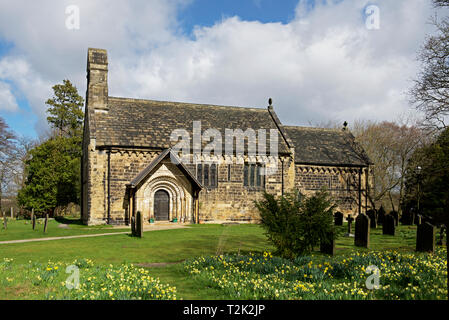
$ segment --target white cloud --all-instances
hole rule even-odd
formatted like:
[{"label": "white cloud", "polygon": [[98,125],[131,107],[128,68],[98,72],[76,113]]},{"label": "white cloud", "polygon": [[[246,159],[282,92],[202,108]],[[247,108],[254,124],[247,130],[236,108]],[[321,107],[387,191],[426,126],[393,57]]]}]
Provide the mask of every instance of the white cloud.
[{"label": "white cloud", "polygon": [[11,91],[10,87],[7,83],[0,81],[0,110],[4,111],[13,112],[18,110],[19,108],[15,98]]},{"label": "white cloud", "polygon": [[[295,19],[287,24],[250,22],[233,17],[218,22],[213,27],[197,27],[192,38],[182,34],[176,19],[178,10],[189,1],[87,1],[1,1],[3,6],[0,15],[0,37],[13,42],[16,46],[11,55],[0,61],[8,80],[13,81],[28,99],[44,124],[44,102],[49,97],[52,85],[68,78],[75,82],[81,94],[85,92],[85,70],[87,47],[98,47],[108,49],[110,62],[109,95],[218,104],[265,107],[270,96],[274,99],[275,108],[282,121],[287,124],[305,124],[333,119],[353,121],[358,118],[391,119],[408,110],[409,106],[404,94],[417,71],[416,52],[431,29],[427,22],[433,11],[428,0],[377,0],[380,11],[380,30],[366,30],[363,12],[369,1],[327,1],[326,5],[318,4],[312,9],[303,2],[298,3]],[[65,5],[79,4],[81,19],[79,32],[65,29]]]}]

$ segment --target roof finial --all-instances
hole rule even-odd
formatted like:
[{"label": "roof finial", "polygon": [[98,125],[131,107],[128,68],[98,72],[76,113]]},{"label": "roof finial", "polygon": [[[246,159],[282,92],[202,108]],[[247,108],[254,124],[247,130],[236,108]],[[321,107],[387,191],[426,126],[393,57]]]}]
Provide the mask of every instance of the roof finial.
[{"label": "roof finial", "polygon": [[273,103],[272,98],[269,98],[269,102],[268,100],[269,106],[272,106],[272,101]]},{"label": "roof finial", "polygon": [[348,124],[346,120],[343,125],[343,131],[346,131],[347,129]]}]

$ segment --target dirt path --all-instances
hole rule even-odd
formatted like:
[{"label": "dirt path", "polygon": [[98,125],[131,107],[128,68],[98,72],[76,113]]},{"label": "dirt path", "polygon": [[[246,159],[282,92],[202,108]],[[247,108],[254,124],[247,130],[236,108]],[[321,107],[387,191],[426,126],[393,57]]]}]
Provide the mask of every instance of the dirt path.
[{"label": "dirt path", "polygon": [[[28,239],[18,240],[0,241],[0,245],[5,244],[25,243],[30,242],[46,241],[59,240],[69,239],[84,238],[94,237],[109,236],[116,235],[129,234],[131,231],[125,231],[123,232],[108,233],[98,234],[82,235],[70,236],[52,237],[44,238]],[[188,228],[187,226],[179,225],[152,225],[150,226],[144,226],[144,232],[162,230]]]}]

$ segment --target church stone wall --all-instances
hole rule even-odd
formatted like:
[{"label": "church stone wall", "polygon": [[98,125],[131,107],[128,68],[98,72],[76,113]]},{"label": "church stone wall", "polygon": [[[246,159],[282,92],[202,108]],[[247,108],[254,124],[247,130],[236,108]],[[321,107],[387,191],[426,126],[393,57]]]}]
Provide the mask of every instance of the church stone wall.
[{"label": "church stone wall", "polygon": [[[358,213],[359,205],[359,168],[346,167],[314,166],[295,164],[295,188],[306,195],[311,195],[324,188],[328,191],[338,205],[337,209],[346,215]],[[366,212],[366,206],[365,190],[366,186],[365,181],[367,175],[364,168],[361,175],[362,203],[362,212]],[[368,182],[372,185],[371,181]]]}]

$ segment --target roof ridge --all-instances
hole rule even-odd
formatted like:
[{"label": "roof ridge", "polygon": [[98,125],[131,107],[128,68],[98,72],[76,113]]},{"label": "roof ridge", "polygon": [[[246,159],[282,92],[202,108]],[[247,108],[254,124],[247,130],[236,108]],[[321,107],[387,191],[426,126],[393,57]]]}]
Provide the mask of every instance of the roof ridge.
[{"label": "roof ridge", "polygon": [[336,128],[328,128],[316,127],[298,126],[290,126],[284,125],[284,128],[289,129],[298,129],[302,130],[319,131],[328,131],[341,133],[345,132],[343,130]]},{"label": "roof ridge", "polygon": [[262,111],[267,112],[267,109],[265,108],[248,107],[236,106],[216,105],[212,104],[198,103],[180,102],[176,101],[163,101],[159,100],[143,99],[134,98],[118,97],[109,96],[108,99],[113,99],[122,101],[137,102],[155,103],[178,104],[195,107],[196,106],[202,107],[221,108],[231,108],[248,110],[255,111]]}]

